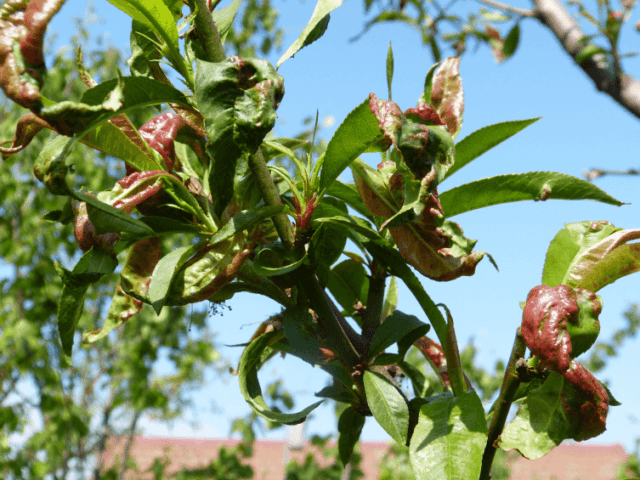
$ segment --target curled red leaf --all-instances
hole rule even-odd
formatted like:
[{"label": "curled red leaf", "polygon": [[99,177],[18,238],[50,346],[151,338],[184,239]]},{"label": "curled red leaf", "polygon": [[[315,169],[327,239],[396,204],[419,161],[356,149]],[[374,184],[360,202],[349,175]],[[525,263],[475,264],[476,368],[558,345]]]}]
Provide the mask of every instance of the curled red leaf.
[{"label": "curled red leaf", "polygon": [[45,66],[43,55],[43,41],[47,25],[51,19],[64,3],[64,0],[7,0],[0,8],[0,85],[10,99],[22,106],[37,112],[41,107],[41,100],[40,89],[42,85]]},{"label": "curled red leaf", "polygon": [[580,399],[580,404],[564,405],[563,407],[569,412],[577,414],[581,427],[578,434],[574,439],[580,441],[594,437],[603,433],[606,429],[606,418],[608,413],[609,397],[605,388],[593,375],[578,362],[571,361],[570,367],[562,374],[565,378],[572,386]]}]

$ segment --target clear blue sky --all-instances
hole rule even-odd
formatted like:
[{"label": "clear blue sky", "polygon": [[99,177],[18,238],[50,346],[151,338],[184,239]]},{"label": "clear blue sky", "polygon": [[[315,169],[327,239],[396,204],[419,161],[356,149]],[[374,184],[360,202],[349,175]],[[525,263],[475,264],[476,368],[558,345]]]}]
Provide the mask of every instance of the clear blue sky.
[{"label": "clear blue sky", "polygon": [[[559,48],[555,39],[533,19],[522,23],[521,45],[514,58],[502,65],[495,65],[488,47],[464,55],[461,68],[465,92],[465,123],[459,139],[484,126],[501,121],[540,117],[544,118],[467,167],[443,184],[440,191],[486,176],[547,169],[580,176],[583,169],[593,167],[624,169],[638,166],[640,122],[597,91],[586,77]],[[519,304],[531,288],[540,282],[542,265],[548,243],[565,222],[606,219],[623,228],[640,228],[640,177],[609,177],[595,181],[598,186],[630,205],[614,207],[593,202],[529,202],[486,208],[455,217],[469,238],[479,239],[476,249],[492,253],[500,268],[499,274],[485,259],[478,267],[476,275],[449,283],[423,282],[433,300],[447,304],[455,318],[458,339],[463,347],[472,338],[479,350],[478,363],[490,369],[498,359],[507,360],[516,328],[522,319]],[[284,63],[279,72],[285,77],[286,93],[280,108],[276,133],[282,137],[299,132],[301,119],[318,111],[321,119],[332,116],[337,122],[324,132],[328,137],[351,110],[373,92],[386,99],[385,60],[390,40],[395,54],[394,100],[404,109],[415,106],[432,60],[430,50],[421,46],[418,33],[405,26],[391,25],[377,26],[355,44],[347,40],[360,31],[363,23],[363,1],[351,0],[334,12],[326,36]],[[176,422],[171,430],[146,418],[142,425],[146,434],[212,437],[227,436],[231,418],[248,413],[234,377],[221,380],[213,376],[194,397],[198,411],[192,419],[200,424],[194,428],[186,421]],[[622,443],[630,451],[639,432],[640,385],[632,367],[639,361],[637,340],[628,343],[598,378],[609,381],[611,390],[623,406],[610,409],[607,433],[591,441],[598,443]],[[229,303],[234,311],[211,319],[220,344],[236,344],[248,340],[258,323],[279,310],[277,305],[261,298],[240,295]],[[262,382],[281,377],[295,398],[298,410],[315,401],[313,395],[329,381],[327,375],[294,358],[269,362],[261,376]],[[604,301],[601,338],[607,338],[623,324],[622,313],[631,302],[640,301],[640,276],[635,274],[599,291]],[[108,42],[128,52],[130,20],[104,0],[94,3],[104,23],[94,23],[90,31],[95,37],[106,32]],[[274,0],[285,34],[284,49],[295,39],[310,18],[315,2]],[[68,0],[49,31],[58,31],[57,45],[63,45],[71,32],[68,18],[85,16],[86,0]],[[336,430],[331,408],[324,406],[315,411],[306,431],[325,434]],[[399,309],[426,319],[408,291],[401,287]],[[370,418],[364,429],[362,440],[388,440],[388,435]],[[638,34],[631,29],[636,17],[623,34],[622,45],[638,45]],[[632,58],[625,63],[628,72],[640,76],[640,61]],[[222,354],[237,362],[241,350],[221,347]],[[274,65],[282,52],[275,52],[269,59]],[[372,156],[366,160],[375,165],[379,157]],[[269,435],[282,436],[282,430]],[[528,7],[522,0],[517,6]]]}]

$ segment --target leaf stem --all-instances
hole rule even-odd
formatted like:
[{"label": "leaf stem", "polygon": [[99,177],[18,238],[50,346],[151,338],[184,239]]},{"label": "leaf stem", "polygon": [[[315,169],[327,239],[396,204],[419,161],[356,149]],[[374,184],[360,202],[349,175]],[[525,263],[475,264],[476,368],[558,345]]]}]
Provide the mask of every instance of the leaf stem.
[{"label": "leaf stem", "polygon": [[299,284],[309,300],[310,306],[318,316],[318,323],[320,334],[330,342],[330,346],[348,367],[353,367],[361,362],[361,352],[368,347],[361,336],[352,328],[322,288],[314,274],[303,266],[299,271],[297,278]]},{"label": "leaf stem", "polygon": [[367,304],[362,317],[362,335],[369,344],[372,340],[374,335],[381,323],[382,319],[382,313],[384,302],[384,298],[386,283],[386,273],[384,269],[380,268],[374,260],[372,267],[372,274],[369,278],[369,285],[367,297]]},{"label": "leaf stem", "polygon": [[524,358],[526,347],[521,331],[521,327],[518,327],[514,343],[501,388],[499,396],[495,404],[495,408],[489,428],[488,438],[483,457],[481,473],[479,479],[482,480],[489,480],[491,475],[491,468],[496,452],[496,448],[495,443],[503,431],[510,408],[517,390],[521,382],[520,378],[517,371],[517,364],[519,360]]}]

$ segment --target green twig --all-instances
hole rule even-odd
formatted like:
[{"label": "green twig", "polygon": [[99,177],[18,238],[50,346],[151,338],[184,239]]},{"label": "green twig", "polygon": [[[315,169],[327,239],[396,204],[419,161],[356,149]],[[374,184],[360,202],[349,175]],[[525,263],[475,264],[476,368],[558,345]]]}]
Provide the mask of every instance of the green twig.
[{"label": "green twig", "polygon": [[483,457],[480,480],[489,480],[491,475],[491,468],[496,451],[495,443],[503,431],[510,408],[517,390],[521,382],[517,370],[517,364],[518,360],[523,359],[526,351],[526,345],[522,336],[520,327],[518,327],[507,369],[504,377],[499,396],[495,404],[495,408],[489,428],[488,438]]},{"label": "green twig", "polygon": [[196,15],[194,19],[197,34],[206,56],[207,60],[211,62],[219,62],[225,59],[226,57],[219,33],[211,14],[208,9],[206,0],[190,0],[189,5],[192,11],[196,10]]}]

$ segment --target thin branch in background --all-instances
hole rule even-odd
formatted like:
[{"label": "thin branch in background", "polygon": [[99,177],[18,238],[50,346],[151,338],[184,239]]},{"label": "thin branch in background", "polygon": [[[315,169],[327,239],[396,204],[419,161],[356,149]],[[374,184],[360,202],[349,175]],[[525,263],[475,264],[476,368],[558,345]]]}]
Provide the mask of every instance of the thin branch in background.
[{"label": "thin branch in background", "polygon": [[510,5],[504,4],[500,2],[492,0],[478,0],[479,2],[492,7],[497,8],[501,10],[513,13],[522,17],[536,17],[536,12],[532,10],[518,8]]},{"label": "thin branch in background", "polygon": [[129,433],[124,447],[123,458],[120,472],[117,480],[124,480],[127,466],[127,462],[130,452],[131,446],[133,442],[136,429],[139,419],[142,414],[142,410],[136,410],[129,429]]},{"label": "thin branch in background", "polygon": [[602,177],[606,175],[616,175],[623,176],[640,175],[640,170],[635,169],[621,170],[607,170],[595,168],[588,170],[583,170],[583,174],[587,180],[591,181],[598,178]]}]

